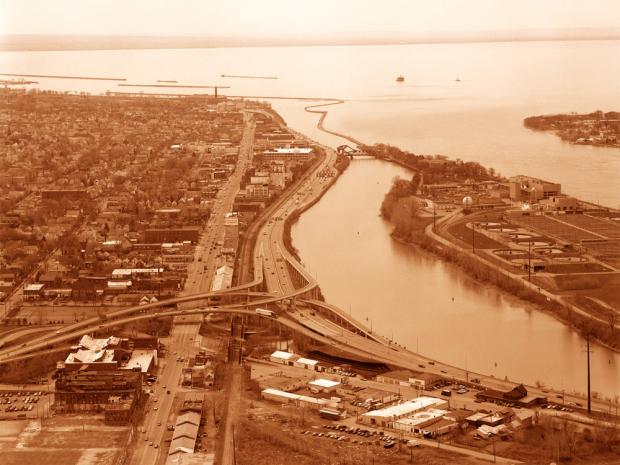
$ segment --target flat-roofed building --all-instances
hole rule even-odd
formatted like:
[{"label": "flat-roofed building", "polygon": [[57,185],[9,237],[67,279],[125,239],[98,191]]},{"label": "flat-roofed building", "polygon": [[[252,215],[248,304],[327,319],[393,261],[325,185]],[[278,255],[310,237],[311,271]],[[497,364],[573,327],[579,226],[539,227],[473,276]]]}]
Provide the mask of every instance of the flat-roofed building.
[{"label": "flat-roofed building", "polygon": [[517,202],[524,202],[531,203],[561,195],[561,184],[551,182],[528,176],[518,175],[510,178],[509,182],[510,200]]},{"label": "flat-roofed building", "polygon": [[279,363],[287,365],[292,366],[294,365],[294,361],[299,358],[295,354],[279,350],[274,352],[270,355],[270,359],[272,362]]},{"label": "flat-roofed building", "polygon": [[422,396],[402,403],[397,404],[381,409],[367,412],[360,416],[360,420],[362,423],[374,426],[388,427],[394,422],[399,419],[409,417],[420,411],[424,411],[430,408],[442,409],[448,405],[447,401],[438,398]]},{"label": "flat-roofed building", "polygon": [[336,391],[337,388],[341,386],[340,382],[327,379],[316,379],[309,382],[308,385],[311,391],[315,392],[319,392],[330,393]]},{"label": "flat-roofed building", "polygon": [[181,228],[168,228],[164,229],[154,228],[146,229],[144,232],[144,243],[158,243],[179,242],[188,241],[192,243],[197,243],[200,235],[200,229],[196,227],[185,227]]},{"label": "flat-roofed building", "polygon": [[308,359],[303,357],[299,357],[294,363],[294,366],[306,369],[315,370],[317,370],[318,365],[319,367],[319,362],[316,360]]}]

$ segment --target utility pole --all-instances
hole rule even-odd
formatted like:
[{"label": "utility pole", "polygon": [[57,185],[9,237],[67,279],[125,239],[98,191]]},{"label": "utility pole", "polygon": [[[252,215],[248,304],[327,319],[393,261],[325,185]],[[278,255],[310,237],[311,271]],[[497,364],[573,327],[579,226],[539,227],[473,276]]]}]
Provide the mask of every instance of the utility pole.
[{"label": "utility pole", "polygon": [[434,201],[433,203],[433,232],[435,231],[436,223],[436,206]]},{"label": "utility pole", "polygon": [[475,223],[473,222],[471,223],[472,227],[472,253],[475,253]]},{"label": "utility pole", "polygon": [[590,334],[588,333],[586,338],[587,344],[587,379],[588,401],[588,406],[587,408],[588,414],[591,414],[591,387],[590,364]]},{"label": "utility pole", "polygon": [[528,281],[531,281],[531,244],[533,243],[530,241],[532,240],[528,241]]}]

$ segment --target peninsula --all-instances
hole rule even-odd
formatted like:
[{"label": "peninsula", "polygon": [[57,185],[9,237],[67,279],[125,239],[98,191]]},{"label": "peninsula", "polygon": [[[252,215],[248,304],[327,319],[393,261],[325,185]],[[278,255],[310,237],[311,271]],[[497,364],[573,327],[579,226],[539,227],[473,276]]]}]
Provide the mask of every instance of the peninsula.
[{"label": "peninsula", "polygon": [[567,141],[573,144],[605,146],[612,147],[620,147],[620,112],[611,111],[605,113],[599,110],[588,114],[579,114],[575,113],[537,116],[532,116],[524,119],[524,126],[530,129],[544,131],[554,131],[562,140]]}]

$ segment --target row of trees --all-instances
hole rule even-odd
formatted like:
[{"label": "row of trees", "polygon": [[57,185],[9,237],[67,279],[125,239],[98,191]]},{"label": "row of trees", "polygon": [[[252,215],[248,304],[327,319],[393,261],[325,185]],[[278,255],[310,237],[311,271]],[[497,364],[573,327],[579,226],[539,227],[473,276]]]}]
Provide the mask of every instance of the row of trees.
[{"label": "row of trees", "polygon": [[415,196],[418,192],[421,181],[420,173],[416,171],[411,180],[406,180],[398,177],[394,179],[390,190],[386,195],[381,206],[381,216],[389,220],[394,226],[393,234],[398,238],[409,241],[420,226],[417,215],[418,209],[418,201]]}]

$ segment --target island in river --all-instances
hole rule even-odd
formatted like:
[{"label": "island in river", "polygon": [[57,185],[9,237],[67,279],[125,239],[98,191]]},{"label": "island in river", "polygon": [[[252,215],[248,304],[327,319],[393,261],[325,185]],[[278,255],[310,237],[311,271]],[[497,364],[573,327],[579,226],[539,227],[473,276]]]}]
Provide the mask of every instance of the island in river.
[{"label": "island in river", "polygon": [[545,131],[552,131],[563,140],[574,144],[603,146],[612,147],[620,147],[620,112],[611,111],[605,113],[599,110],[588,114],[575,114],[577,113],[552,115],[532,116],[524,119],[524,126],[530,129]]}]

